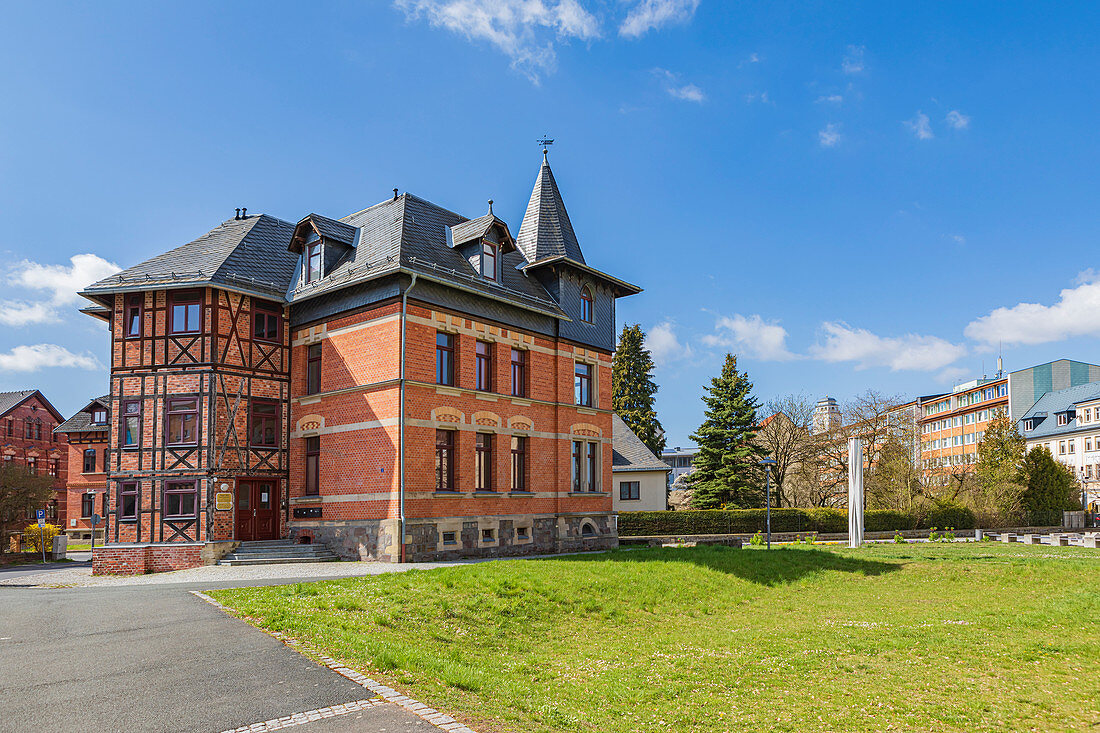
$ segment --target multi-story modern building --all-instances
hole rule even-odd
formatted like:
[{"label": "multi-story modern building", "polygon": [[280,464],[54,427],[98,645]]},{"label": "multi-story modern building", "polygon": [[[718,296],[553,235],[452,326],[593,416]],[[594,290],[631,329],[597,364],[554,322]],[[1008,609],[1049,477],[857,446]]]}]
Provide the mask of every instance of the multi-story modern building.
[{"label": "multi-story modern building", "polygon": [[80,540],[91,539],[94,533],[96,540],[102,539],[104,531],[102,522],[93,528],[92,519],[95,514],[105,518],[107,511],[107,476],[109,456],[108,445],[110,418],[110,396],[106,395],[93,400],[55,429],[55,433],[66,436],[67,442],[66,520],[63,529],[71,539]]},{"label": "multi-story modern building", "polygon": [[67,518],[65,485],[67,476],[67,451],[64,435],[54,434],[54,427],[62,422],[62,416],[37,389],[0,393],[0,455],[5,464],[12,464],[24,467],[33,474],[50,476],[55,478],[55,497],[45,507],[47,520],[56,524],[64,524]]},{"label": "multi-story modern building", "polygon": [[90,286],[82,293],[98,305],[88,310],[109,322],[112,336],[108,544],[94,559],[96,572],[139,572],[208,562],[239,541],[279,537],[326,543],[344,557],[395,561],[560,551],[614,546],[618,542],[611,497],[611,371],[616,299],[640,290],[587,264],[545,155],[517,237],[492,211],[472,220],[406,193],[337,220],[311,213],[296,224],[244,211],[196,240]]},{"label": "multi-story modern building", "polygon": [[671,470],[668,475],[667,481],[670,486],[681,476],[691,473],[693,469],[693,461],[698,452],[698,448],[686,448],[677,447],[662,450],[660,458]]},{"label": "multi-story modern building", "polygon": [[921,467],[926,479],[945,483],[953,471],[964,471],[977,462],[977,448],[983,437],[987,424],[1008,407],[1008,379],[1003,375],[991,379],[981,378],[956,386],[951,393],[921,398],[921,417],[919,422]]}]

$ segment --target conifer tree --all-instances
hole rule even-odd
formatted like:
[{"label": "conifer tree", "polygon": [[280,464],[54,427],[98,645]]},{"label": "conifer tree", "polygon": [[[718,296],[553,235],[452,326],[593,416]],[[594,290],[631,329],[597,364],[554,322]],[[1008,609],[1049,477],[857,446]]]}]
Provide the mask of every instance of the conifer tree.
[{"label": "conifer tree", "polygon": [[665,446],[663,429],[654,409],[654,396],[658,389],[652,378],[654,363],[649,350],[644,347],[645,335],[638,323],[632,326],[624,325],[612,362],[612,408],[652,452],[658,456]]},{"label": "conifer tree", "polygon": [[1029,512],[1045,512],[1052,513],[1080,509],[1080,486],[1072,469],[1054,458],[1049,450],[1044,446],[1035,446],[1025,456],[1023,469],[1027,479],[1027,487],[1021,497],[1021,505]]},{"label": "conifer tree", "polygon": [[715,509],[727,505],[733,508],[758,508],[764,504],[764,484],[759,463],[765,452],[754,439],[758,428],[757,415],[758,403],[751,393],[752,385],[746,373],[738,371],[736,356],[727,354],[720,376],[713,378],[702,401],[706,405],[704,422],[692,437],[700,450],[694,460],[690,480],[693,491],[692,508]]}]

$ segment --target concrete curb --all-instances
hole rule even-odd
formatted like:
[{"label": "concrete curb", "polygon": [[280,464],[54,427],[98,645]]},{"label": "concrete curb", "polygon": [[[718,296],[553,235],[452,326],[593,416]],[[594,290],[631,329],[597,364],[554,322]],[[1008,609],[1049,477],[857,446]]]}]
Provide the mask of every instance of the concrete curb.
[{"label": "concrete curb", "polygon": [[[459,723],[449,716],[374,680],[369,678],[334,659],[323,655],[310,645],[281,633],[258,629],[274,638],[308,658],[316,658],[319,663],[373,693],[384,701],[393,703],[416,715],[436,727],[449,733],[477,733],[472,729]],[[216,607],[224,613],[231,616],[231,610],[210,596],[200,591],[189,591],[195,596]],[[274,728],[254,728],[246,726],[226,733],[237,731],[268,731],[290,726],[281,724]],[[319,710],[287,717],[296,719],[300,715],[320,714]],[[282,718],[255,725],[265,725],[282,722]],[[365,703],[378,704],[371,701],[360,701],[359,705]],[[290,725],[300,725],[298,721]],[[331,713],[322,717],[330,717]]]}]

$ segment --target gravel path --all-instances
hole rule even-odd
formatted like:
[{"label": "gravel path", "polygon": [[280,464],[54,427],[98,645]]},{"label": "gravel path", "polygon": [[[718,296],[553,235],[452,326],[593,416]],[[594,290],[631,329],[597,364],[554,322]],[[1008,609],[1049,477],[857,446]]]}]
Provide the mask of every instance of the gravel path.
[{"label": "gravel path", "polygon": [[92,576],[90,567],[64,568],[38,574],[0,580],[0,586],[11,585],[41,587],[86,587],[129,586],[238,581],[244,582],[277,579],[284,579],[290,582],[301,579],[366,576],[394,572],[469,564],[468,562],[414,563],[348,562],[321,562],[249,566],[207,566],[177,571],[135,576]]}]

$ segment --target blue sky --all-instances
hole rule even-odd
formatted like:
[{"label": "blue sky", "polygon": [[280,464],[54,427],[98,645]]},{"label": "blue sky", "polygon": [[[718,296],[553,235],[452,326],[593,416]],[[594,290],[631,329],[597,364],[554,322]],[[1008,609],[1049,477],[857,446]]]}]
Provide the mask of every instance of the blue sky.
[{"label": "blue sky", "polygon": [[725,350],[739,353],[761,399],[792,392],[846,398],[868,388],[899,395],[926,394],[991,370],[1000,344],[1009,370],[1060,357],[1100,362],[1100,291],[1096,207],[1100,117],[1099,6],[1021,3],[736,3],[684,0],[348,0],[304,5],[292,3],[6,3],[4,44],[0,49],[0,207],[8,224],[0,238],[0,389],[39,387],[66,414],[106,390],[107,343],[103,326],[77,312],[76,287],[196,237],[243,207],[294,221],[312,211],[339,217],[385,198],[395,185],[470,216],[483,214],[486,199],[517,230],[538,167],[540,135],[555,137],[551,162],[589,263],[646,288],[643,294],[619,301],[619,320],[643,324],[658,359],[659,409],[672,445],[685,444],[700,419],[700,387],[718,368]]}]

